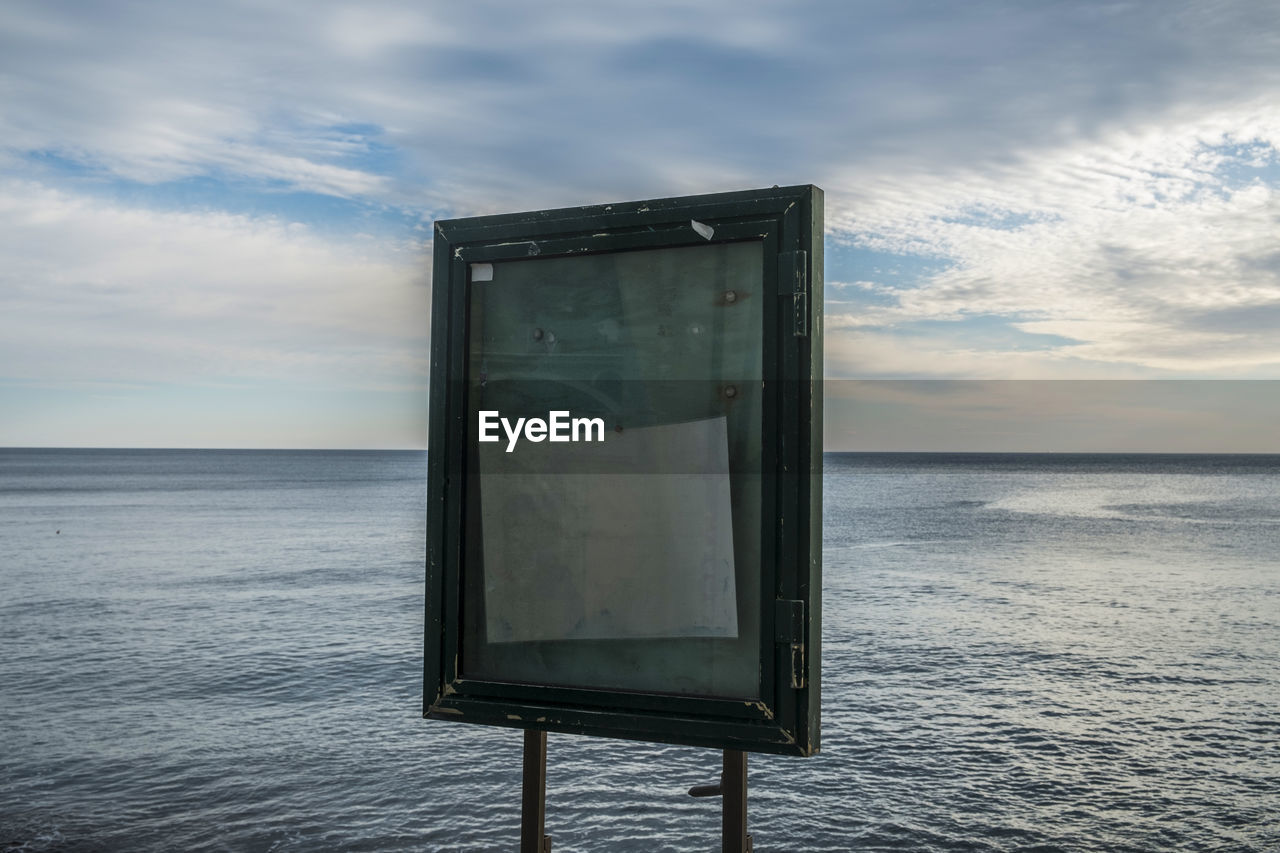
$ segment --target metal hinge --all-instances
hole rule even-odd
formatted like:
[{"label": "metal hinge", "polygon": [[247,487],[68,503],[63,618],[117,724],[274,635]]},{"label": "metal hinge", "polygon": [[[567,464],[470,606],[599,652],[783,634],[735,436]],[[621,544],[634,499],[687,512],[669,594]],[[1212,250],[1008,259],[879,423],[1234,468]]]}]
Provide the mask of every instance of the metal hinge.
[{"label": "metal hinge", "polygon": [[779,253],[779,294],[784,297],[790,297],[792,305],[792,332],[795,337],[807,337],[809,327],[808,308],[807,252],[802,250]]},{"label": "metal hinge", "polygon": [[775,603],[775,642],[786,647],[786,658],[791,688],[799,689],[805,687],[805,604],[803,600],[777,599]]}]

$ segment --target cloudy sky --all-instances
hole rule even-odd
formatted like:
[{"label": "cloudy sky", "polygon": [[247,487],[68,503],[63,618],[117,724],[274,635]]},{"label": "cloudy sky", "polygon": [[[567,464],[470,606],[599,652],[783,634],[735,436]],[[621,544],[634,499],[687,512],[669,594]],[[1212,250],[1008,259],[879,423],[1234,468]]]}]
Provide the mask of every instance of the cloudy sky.
[{"label": "cloudy sky", "polygon": [[[424,447],[431,221],[437,218],[798,183],[823,186],[827,202],[827,376],[834,384],[829,448],[877,447],[911,422],[916,449],[945,445],[948,399],[1009,419],[1054,410],[1047,397],[1111,414],[1097,434],[1127,436],[1115,449],[1143,449],[1144,424],[1181,423],[1184,436],[1227,423],[1208,445],[1153,442],[1150,449],[1269,449],[1280,377],[1280,5],[1261,2],[778,2],[622,3],[64,2],[7,0],[0,8],[0,445]],[[935,380],[984,380],[944,394]]]}]

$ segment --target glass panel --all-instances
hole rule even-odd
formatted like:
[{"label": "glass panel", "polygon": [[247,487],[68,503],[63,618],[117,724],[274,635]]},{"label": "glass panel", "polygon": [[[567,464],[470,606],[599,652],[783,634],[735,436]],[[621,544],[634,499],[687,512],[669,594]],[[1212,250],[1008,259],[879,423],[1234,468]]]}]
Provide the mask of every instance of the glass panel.
[{"label": "glass panel", "polygon": [[468,370],[470,471],[464,547],[462,675],[490,680],[758,699],[760,638],[760,496],[762,337],[762,247],[759,241],[479,264],[471,270]]}]

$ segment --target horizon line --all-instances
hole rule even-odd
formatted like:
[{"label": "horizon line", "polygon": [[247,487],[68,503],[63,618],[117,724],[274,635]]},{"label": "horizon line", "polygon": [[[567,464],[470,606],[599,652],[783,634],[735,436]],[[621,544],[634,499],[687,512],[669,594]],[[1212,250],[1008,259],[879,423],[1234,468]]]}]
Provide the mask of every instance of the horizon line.
[{"label": "horizon line", "polygon": [[[884,455],[1044,455],[1081,456],[1123,455],[1174,456],[1211,455],[1216,456],[1280,456],[1280,451],[1159,450],[1020,450],[926,449],[824,449],[823,455],[879,454]],[[427,447],[295,447],[273,446],[211,447],[181,446],[45,445],[0,446],[0,451],[155,451],[178,452],[341,452],[399,453],[427,452]]]}]

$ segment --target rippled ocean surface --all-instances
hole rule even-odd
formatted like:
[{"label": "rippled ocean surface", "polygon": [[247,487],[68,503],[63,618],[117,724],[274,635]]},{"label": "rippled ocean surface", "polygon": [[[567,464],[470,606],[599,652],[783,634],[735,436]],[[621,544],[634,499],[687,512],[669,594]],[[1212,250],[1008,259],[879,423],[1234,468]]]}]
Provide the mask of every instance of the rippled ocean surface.
[{"label": "rippled ocean surface", "polygon": [[[1280,457],[935,455],[854,454],[826,457],[823,752],[816,758],[750,757],[750,823],[757,851],[1280,850]],[[420,453],[43,450],[0,450],[0,851],[488,851],[517,849],[521,733],[420,719],[426,455]],[[719,849],[719,800],[692,800],[685,791],[717,777],[718,752],[554,735],[549,736],[548,830],[558,851],[710,851]]]}]

